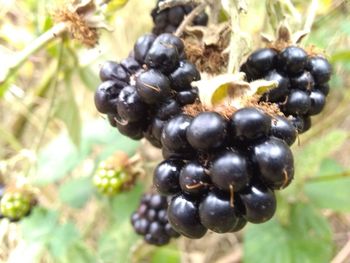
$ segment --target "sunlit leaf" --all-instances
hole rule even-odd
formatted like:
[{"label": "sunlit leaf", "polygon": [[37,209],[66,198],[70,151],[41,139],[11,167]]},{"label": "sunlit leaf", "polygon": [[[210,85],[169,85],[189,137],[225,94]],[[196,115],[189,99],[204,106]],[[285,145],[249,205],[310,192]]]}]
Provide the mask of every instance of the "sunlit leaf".
[{"label": "sunlit leaf", "polygon": [[326,263],[330,262],[333,248],[332,241],[331,230],[329,225],[325,218],[318,213],[312,206],[303,204],[292,205],[290,221],[288,225],[281,225],[275,218],[266,223],[259,225],[249,225],[244,237],[244,263],[281,263],[294,263],[309,262]]},{"label": "sunlit leaf", "polygon": [[91,179],[90,177],[78,177],[66,182],[60,187],[59,192],[60,200],[74,208],[82,208],[90,198],[94,192],[94,188],[92,184]]}]

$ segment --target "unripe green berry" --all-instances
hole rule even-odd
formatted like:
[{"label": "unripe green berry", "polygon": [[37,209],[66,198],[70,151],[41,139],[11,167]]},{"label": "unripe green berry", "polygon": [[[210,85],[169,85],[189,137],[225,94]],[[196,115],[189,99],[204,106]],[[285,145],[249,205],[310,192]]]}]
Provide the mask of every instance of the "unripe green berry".
[{"label": "unripe green berry", "polygon": [[18,220],[24,217],[30,212],[31,206],[31,200],[30,196],[24,193],[20,192],[7,192],[2,197],[0,202],[0,206],[1,212],[3,216],[9,218],[9,219]]},{"label": "unripe green berry", "polygon": [[121,191],[121,189],[123,185],[126,180],[127,176],[123,169],[113,169],[107,166],[105,162],[102,162],[99,166],[93,178],[93,182],[94,184],[101,193],[110,196],[114,195]]}]

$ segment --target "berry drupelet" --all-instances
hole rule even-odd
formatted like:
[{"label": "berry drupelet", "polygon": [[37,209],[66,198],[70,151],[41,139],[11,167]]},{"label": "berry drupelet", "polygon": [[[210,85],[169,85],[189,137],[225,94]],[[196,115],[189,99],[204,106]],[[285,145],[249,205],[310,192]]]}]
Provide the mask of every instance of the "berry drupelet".
[{"label": "berry drupelet", "polygon": [[120,133],[133,139],[138,140],[144,137],[148,139],[153,145],[160,148],[162,144],[161,136],[162,130],[166,122],[171,118],[181,113],[181,108],[186,105],[194,103],[198,98],[198,90],[190,85],[192,81],[196,81],[200,79],[200,74],[194,65],[183,58],[186,57],[182,40],[171,34],[165,33],[158,36],[151,34],[146,34],[142,36],[136,41],[133,51],[130,56],[119,63],[108,61],[103,64],[100,71],[100,79],[103,81],[97,89],[95,93],[95,104],[98,111],[103,114],[107,114],[110,124],[118,129]]},{"label": "berry drupelet", "polygon": [[[159,12],[159,4],[165,0],[158,0],[157,5],[151,12],[152,20],[153,18],[154,26],[152,32],[157,35],[164,33],[174,33],[185,17],[187,15],[192,11],[195,6],[190,4],[186,5],[178,5],[174,7],[167,8]],[[193,25],[197,25],[206,26],[208,22],[208,15],[204,12],[200,13],[193,21]]]},{"label": "berry drupelet", "polygon": [[167,209],[168,207],[167,198],[158,194],[145,194],[142,198],[139,206],[136,212],[133,213],[131,217],[131,222],[134,229],[136,233],[144,237],[145,242],[154,245],[160,246],[165,245],[169,242],[171,238],[176,238],[181,235],[173,229],[168,220]]},{"label": "berry drupelet", "polygon": [[245,72],[248,80],[250,81],[258,79],[274,80],[278,82],[278,87],[269,91],[262,96],[261,100],[278,104],[281,110],[286,116],[290,115],[292,119],[297,117],[297,121],[292,121],[299,133],[306,132],[311,126],[311,121],[310,117],[318,114],[323,110],[329,90],[328,82],[331,76],[332,70],[331,66],[325,57],[318,55],[308,55],[304,49],[296,46],[289,46],[280,51],[270,48],[265,48],[259,49],[252,53],[241,67],[241,71]]}]

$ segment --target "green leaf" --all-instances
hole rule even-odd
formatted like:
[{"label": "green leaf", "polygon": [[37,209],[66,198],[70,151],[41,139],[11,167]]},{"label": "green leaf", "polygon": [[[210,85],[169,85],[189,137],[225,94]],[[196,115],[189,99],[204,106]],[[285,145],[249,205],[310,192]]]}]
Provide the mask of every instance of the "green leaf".
[{"label": "green leaf", "polygon": [[73,244],[79,240],[80,236],[80,235],[74,224],[70,223],[65,223],[67,224],[57,226],[55,229],[54,233],[53,238],[50,238],[48,244],[49,250],[54,258],[58,260],[63,259],[66,255],[67,254],[69,249]]},{"label": "green leaf", "polygon": [[297,180],[302,179],[307,176],[309,177],[316,174],[323,160],[327,157],[333,152],[343,145],[348,136],[347,132],[339,130],[335,130],[326,135],[313,141],[307,145],[301,150],[296,150],[294,156],[295,156],[295,160],[296,174],[295,179]]},{"label": "green leaf", "polygon": [[141,184],[135,187],[131,192],[120,194],[113,198],[110,210],[112,212],[114,224],[101,234],[98,246],[98,254],[101,261],[107,263],[114,262],[117,257],[119,262],[129,262],[131,247],[135,244],[139,237],[135,233],[130,223],[130,217],[133,211],[136,210],[143,189]]},{"label": "green leaf", "polygon": [[113,13],[124,6],[126,3],[127,5],[128,0],[113,0],[109,2],[107,8],[107,12],[109,12]]},{"label": "green leaf", "polygon": [[167,247],[159,248],[155,249],[152,256],[151,261],[151,263],[163,263],[165,258],[167,263],[180,263],[181,261],[181,257],[180,252],[178,249],[168,246]]},{"label": "green leaf", "polygon": [[329,262],[332,256],[333,246],[330,226],[326,220],[312,206],[303,204],[299,204],[291,206],[291,217],[288,225],[281,225],[275,218],[261,225],[249,225],[245,233],[244,242],[244,263],[281,263],[307,263],[316,262],[318,263]]},{"label": "green leaf", "polygon": [[91,181],[91,177],[79,177],[66,182],[60,187],[59,191],[59,195],[60,199],[62,202],[67,204],[74,208],[82,208],[90,198],[94,192],[94,188]]},{"label": "green leaf", "polygon": [[30,216],[25,218],[21,222],[21,229],[23,238],[30,243],[40,242],[44,244],[51,238],[54,231],[58,223],[58,212],[50,210],[45,209],[40,207],[35,207]]},{"label": "green leaf", "polygon": [[31,175],[32,183],[39,185],[46,185],[57,181],[65,177],[85,159],[92,154],[92,151],[98,146],[104,150],[98,157],[98,159],[104,159],[114,152],[114,151],[121,150],[130,155],[134,153],[139,144],[139,142],[130,139],[118,133],[116,129],[111,127],[106,120],[99,119],[99,120],[92,121],[84,125],[82,135],[82,142],[79,150],[72,143],[67,135],[63,134],[59,136],[40,152],[38,158],[38,169],[34,175]]},{"label": "green leaf", "polygon": [[64,261],[66,263],[72,263],[70,262],[79,263],[95,263],[99,261],[93,256],[93,255],[91,252],[83,243],[79,242],[71,246],[68,251],[66,258]]},{"label": "green leaf", "polygon": [[320,208],[332,209],[332,210],[340,212],[350,212],[349,199],[350,201],[350,177],[345,177],[341,178],[341,175],[334,174],[333,176],[321,177],[320,180],[310,181],[305,185],[305,194],[311,201],[314,205]]},{"label": "green leaf", "polygon": [[330,59],[332,63],[334,63],[340,61],[350,61],[350,52],[349,50],[345,50],[343,51],[338,51],[335,53],[333,53]]},{"label": "green leaf", "polygon": [[76,146],[79,147],[81,140],[81,125],[80,110],[76,102],[74,94],[72,87],[71,78],[67,76],[65,83],[66,91],[64,96],[60,96],[60,101],[57,106],[55,113],[55,117],[61,119],[65,124],[71,139]]},{"label": "green leaf", "polygon": [[328,158],[325,158],[321,163],[317,176],[321,176],[319,177],[326,176],[330,176],[335,174],[339,174],[345,171],[344,170],[344,169],[336,160]]},{"label": "green leaf", "polygon": [[89,90],[94,91],[95,91],[99,84],[100,83],[98,77],[95,73],[90,67],[87,66],[83,68],[79,68],[78,70],[80,78],[84,84]]}]

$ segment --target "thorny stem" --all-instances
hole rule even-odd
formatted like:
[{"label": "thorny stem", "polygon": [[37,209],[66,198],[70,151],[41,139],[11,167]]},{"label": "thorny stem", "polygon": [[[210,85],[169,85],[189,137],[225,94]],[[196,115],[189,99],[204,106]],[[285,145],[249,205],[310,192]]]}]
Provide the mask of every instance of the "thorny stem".
[{"label": "thorny stem", "polygon": [[185,18],[180,25],[176,31],[174,35],[178,37],[180,37],[183,33],[186,27],[187,26],[192,23],[192,22],[195,18],[197,16],[202,12],[203,12],[208,4],[209,3],[203,3],[199,5],[190,12],[188,16],[185,17]]},{"label": "thorny stem", "polygon": [[67,24],[62,22],[55,25],[49,30],[44,33],[37,38],[24,49],[20,51],[14,56],[12,61],[10,62],[8,67],[4,69],[4,72],[0,72],[0,84],[3,83],[19,69],[27,60],[31,55],[35,53],[50,42],[55,39],[59,37],[68,29]]}]

